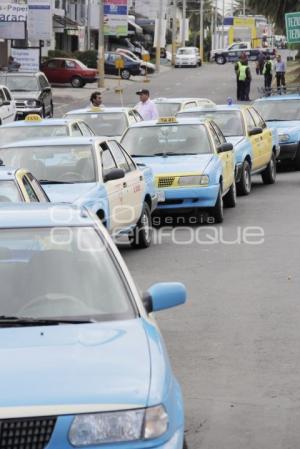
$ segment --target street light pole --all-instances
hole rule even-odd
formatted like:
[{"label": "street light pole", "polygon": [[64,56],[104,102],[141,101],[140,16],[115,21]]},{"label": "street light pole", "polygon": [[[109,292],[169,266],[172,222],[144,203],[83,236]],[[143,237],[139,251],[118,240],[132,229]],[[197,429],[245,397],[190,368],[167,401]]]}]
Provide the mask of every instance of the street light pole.
[{"label": "street light pole", "polygon": [[217,4],[217,0],[215,2],[215,15],[214,24],[215,28],[214,35],[214,46],[216,50],[219,46],[219,43],[217,39],[218,35],[218,15]]},{"label": "street light pole", "polygon": [[163,6],[164,0],[160,0],[159,10],[158,17],[157,25],[156,44],[156,70],[158,74],[160,70],[161,46],[162,30]]},{"label": "street light pole", "polygon": [[222,0],[222,49],[223,49],[225,45],[224,42],[224,24],[225,8],[225,0]]},{"label": "street light pole", "polygon": [[183,0],[182,7],[182,39],[181,45],[182,43],[182,47],[185,47],[186,27],[186,0]]},{"label": "street light pole", "polygon": [[247,15],[246,14],[246,0],[243,0],[243,16]]},{"label": "street light pole", "polygon": [[172,65],[175,66],[176,58],[176,51],[177,31],[177,0],[173,0],[172,22]]},{"label": "street light pole", "polygon": [[204,4],[204,0],[200,0],[200,39],[199,37],[200,54],[201,62],[203,62],[203,55],[204,51],[203,46],[203,15],[204,13],[203,8]]},{"label": "street light pole", "polygon": [[98,62],[97,66],[98,70],[98,87],[100,88],[104,88],[105,84],[104,77],[104,56],[105,58],[104,51],[104,0],[100,0],[99,11],[99,27],[98,48]]}]

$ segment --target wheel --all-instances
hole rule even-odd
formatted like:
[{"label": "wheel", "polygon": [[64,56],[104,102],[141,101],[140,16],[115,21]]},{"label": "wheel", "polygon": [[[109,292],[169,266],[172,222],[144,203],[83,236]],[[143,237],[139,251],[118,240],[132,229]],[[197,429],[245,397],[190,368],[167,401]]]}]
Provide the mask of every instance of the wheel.
[{"label": "wheel", "polygon": [[217,56],[215,60],[216,60],[216,63],[221,65],[225,64],[226,60],[224,56],[220,55],[221,56]]},{"label": "wheel", "polygon": [[296,170],[300,170],[300,144],[297,149],[296,155],[294,161],[294,166]]},{"label": "wheel", "polygon": [[144,204],[141,216],[135,228],[131,237],[131,246],[135,248],[144,249],[142,248],[147,248],[151,245],[152,237],[152,228],[151,230],[152,222],[150,209],[147,203]]},{"label": "wheel", "polygon": [[54,109],[53,102],[51,102],[49,116],[49,118],[53,118],[54,113]]},{"label": "wheel", "polygon": [[246,195],[250,194],[251,190],[251,170],[249,162],[246,159],[243,163],[242,168],[242,172],[240,181],[236,184],[238,196],[239,195]]},{"label": "wheel", "polygon": [[198,64],[200,68],[202,65],[202,61],[198,61],[200,62]]},{"label": "wheel", "polygon": [[72,87],[75,88],[79,88],[83,86],[83,82],[81,78],[77,76],[76,76],[72,78],[71,83]]},{"label": "wheel", "polygon": [[270,161],[267,167],[262,173],[262,179],[264,184],[271,184],[275,183],[276,177],[276,162],[274,153],[273,153]]},{"label": "wheel", "polygon": [[236,207],[236,186],[235,181],[234,181],[229,190],[225,196],[223,200],[224,202],[224,206],[229,208],[233,208]]},{"label": "wheel", "polygon": [[219,191],[216,203],[214,207],[211,209],[212,214],[213,219],[214,217],[215,223],[222,223],[224,218],[223,203],[222,193],[222,189],[221,184],[219,190]]},{"label": "wheel", "polygon": [[121,78],[125,80],[129,80],[131,75],[129,71],[130,70],[124,69],[121,72]]}]

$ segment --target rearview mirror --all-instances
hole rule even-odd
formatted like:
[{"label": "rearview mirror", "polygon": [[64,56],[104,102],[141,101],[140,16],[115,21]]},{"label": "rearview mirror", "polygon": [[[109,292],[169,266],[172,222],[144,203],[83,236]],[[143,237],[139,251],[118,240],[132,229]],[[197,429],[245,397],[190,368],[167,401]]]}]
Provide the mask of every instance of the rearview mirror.
[{"label": "rearview mirror", "polygon": [[233,146],[232,143],[226,142],[222,144],[217,147],[217,152],[220,153],[231,151],[233,150]]},{"label": "rearview mirror", "polygon": [[144,293],[142,300],[145,308],[148,313],[159,311],[178,306],[185,303],[187,294],[185,286],[181,283],[172,282],[168,283],[158,283],[153,285],[148,291]]},{"label": "rearview mirror", "polygon": [[254,127],[256,128],[253,128],[248,131],[248,135],[251,136],[257,135],[262,133],[263,131],[263,129],[258,127]]},{"label": "rearview mirror", "polygon": [[108,182],[109,181],[121,179],[125,177],[125,172],[123,169],[115,168],[113,169],[112,169],[105,175],[104,176],[104,182]]}]

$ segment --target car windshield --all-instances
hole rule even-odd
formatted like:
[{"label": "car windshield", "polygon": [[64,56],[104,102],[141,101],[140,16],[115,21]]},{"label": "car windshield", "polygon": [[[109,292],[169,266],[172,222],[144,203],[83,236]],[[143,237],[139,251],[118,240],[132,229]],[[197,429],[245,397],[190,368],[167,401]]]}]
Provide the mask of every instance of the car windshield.
[{"label": "car windshield", "polygon": [[19,191],[14,181],[4,180],[0,180],[0,203],[12,202],[14,203],[23,201],[22,200],[22,199]]},{"label": "car windshield", "polygon": [[191,48],[181,48],[183,49],[178,49],[177,54],[180,55],[195,55],[195,50]]},{"label": "car windshield", "polygon": [[7,86],[12,92],[17,91],[38,91],[39,89],[38,82],[36,78],[37,77],[32,76],[12,75],[7,76],[5,75],[0,75],[0,84],[3,84]]},{"label": "car windshield", "polygon": [[1,146],[14,142],[44,138],[45,137],[65,137],[69,135],[68,128],[66,125],[50,126],[35,126],[25,125],[27,126],[2,127],[0,127],[0,138]]},{"label": "car windshield", "polygon": [[81,182],[95,182],[95,167],[91,145],[79,145],[73,146],[68,144],[57,146],[50,146],[46,145],[36,147],[32,146],[28,147],[4,148],[0,148],[0,158],[6,166],[11,166],[16,168],[21,167],[26,168],[41,182],[46,181],[59,183],[70,182],[76,183]]},{"label": "car windshield", "polygon": [[179,117],[189,117],[187,118],[195,117],[205,119],[210,119],[216,122],[219,127],[223,133],[225,137],[238,136],[244,135],[243,124],[241,115],[240,111],[194,111],[187,112],[188,111],[178,114]]},{"label": "car windshield", "polygon": [[83,113],[67,114],[66,117],[70,117],[83,120],[88,124],[90,128],[94,131],[95,135],[111,137],[116,136],[121,136],[128,126],[126,117],[126,113],[101,113],[97,112],[95,113]]},{"label": "car windshield", "polygon": [[258,111],[265,121],[273,121],[271,120],[280,121],[287,121],[300,120],[300,99],[298,100],[275,100],[259,101],[254,104],[256,110]]},{"label": "car windshield", "polygon": [[93,320],[97,321],[127,319],[135,317],[135,312],[128,292],[112,258],[103,242],[95,229],[91,227],[54,227],[46,228],[0,229],[0,281],[1,287],[0,316],[24,317],[75,320]]},{"label": "car windshield", "polygon": [[159,102],[155,102],[156,108],[157,106],[158,113],[160,117],[171,117],[176,115],[176,114],[180,109],[181,103],[173,103],[165,102],[167,103]]},{"label": "car windshield", "polygon": [[129,129],[122,140],[122,144],[127,151],[131,154],[137,156],[173,155],[196,154],[204,154],[212,152],[210,142],[204,125],[167,125],[133,128]]}]

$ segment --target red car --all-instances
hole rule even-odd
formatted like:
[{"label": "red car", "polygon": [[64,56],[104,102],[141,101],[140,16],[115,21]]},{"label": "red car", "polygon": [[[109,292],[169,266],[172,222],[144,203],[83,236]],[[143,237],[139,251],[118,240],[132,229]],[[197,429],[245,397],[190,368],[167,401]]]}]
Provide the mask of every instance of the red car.
[{"label": "red car", "polygon": [[43,63],[41,69],[47,77],[50,83],[71,83],[72,87],[78,88],[83,86],[87,83],[92,83],[96,81],[98,77],[97,70],[89,68],[79,60],[66,58],[52,58]]}]

